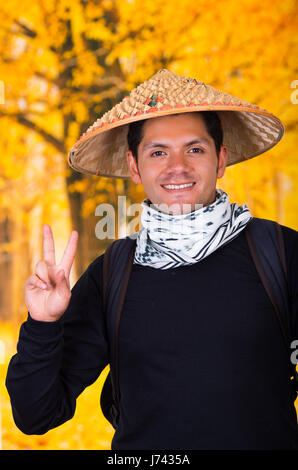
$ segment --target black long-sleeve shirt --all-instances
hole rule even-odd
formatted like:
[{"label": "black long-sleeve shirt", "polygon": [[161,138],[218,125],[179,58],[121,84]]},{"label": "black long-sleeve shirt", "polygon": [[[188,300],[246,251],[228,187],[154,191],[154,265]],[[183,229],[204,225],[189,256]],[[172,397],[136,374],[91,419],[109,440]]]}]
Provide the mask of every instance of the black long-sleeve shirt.
[{"label": "black long-sleeve shirt", "polygon": [[[204,259],[193,265],[163,270],[137,265],[133,266],[121,319],[119,335],[120,384],[121,396],[120,421],[112,441],[112,449],[298,449],[297,421],[292,390],[289,381],[289,360],[275,312],[254,266],[244,234],[242,231],[239,236]],[[21,327],[17,350],[9,365],[6,384],[10,395],[16,425],[25,433],[34,434],[44,433],[71,418],[75,411],[76,398],[86,387],[95,381],[109,361],[101,301],[101,283],[102,255],[92,262],[73,288],[69,306],[60,320],[53,323],[36,321],[29,317]],[[282,226],[285,240],[294,333],[293,339],[298,338],[298,232]]]}]

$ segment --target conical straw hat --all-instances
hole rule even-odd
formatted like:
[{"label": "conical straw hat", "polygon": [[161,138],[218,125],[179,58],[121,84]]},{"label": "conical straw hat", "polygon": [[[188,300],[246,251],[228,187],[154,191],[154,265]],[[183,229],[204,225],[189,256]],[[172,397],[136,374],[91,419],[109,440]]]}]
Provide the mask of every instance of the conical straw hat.
[{"label": "conical straw hat", "polygon": [[163,68],[149,79],[135,88],[119,103],[97,120],[80,138],[71,149],[68,156],[68,164],[75,170],[81,173],[101,176],[121,178],[129,178],[129,172],[126,160],[128,126],[132,122],[171,114],[209,110],[216,111],[222,123],[224,139],[228,152],[227,166],[252,158],[265,152],[277,144],[282,137],[284,132],[283,124],[277,117],[263,109],[223,92],[217,90],[211,86],[192,78],[182,77]]}]

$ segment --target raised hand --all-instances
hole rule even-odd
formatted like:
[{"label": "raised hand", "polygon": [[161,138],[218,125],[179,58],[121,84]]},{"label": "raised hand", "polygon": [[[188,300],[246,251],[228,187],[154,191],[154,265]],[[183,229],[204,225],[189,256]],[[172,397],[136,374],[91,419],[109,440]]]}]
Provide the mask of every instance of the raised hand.
[{"label": "raised hand", "polygon": [[43,251],[44,259],[37,262],[35,269],[35,273],[26,280],[25,289],[25,302],[32,318],[41,321],[56,321],[63,315],[69,303],[71,297],[71,293],[69,281],[69,276],[76,252],[78,239],[78,231],[71,232],[65,251],[59,264],[56,264],[55,257],[55,246],[52,231],[50,225],[43,225]]}]

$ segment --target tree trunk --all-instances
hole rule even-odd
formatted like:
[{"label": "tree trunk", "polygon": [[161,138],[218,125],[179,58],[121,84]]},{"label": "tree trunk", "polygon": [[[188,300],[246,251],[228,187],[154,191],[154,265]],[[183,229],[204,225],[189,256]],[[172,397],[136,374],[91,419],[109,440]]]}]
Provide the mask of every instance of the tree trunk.
[{"label": "tree trunk", "polygon": [[9,221],[7,216],[4,220],[0,221],[0,245],[1,249],[0,254],[0,287],[1,285],[0,294],[0,317],[1,321],[6,321],[10,319],[12,315],[12,307],[11,302],[12,294],[11,290],[12,284],[11,285],[12,273],[12,253],[6,249],[5,250],[4,244],[8,244],[9,240]]}]

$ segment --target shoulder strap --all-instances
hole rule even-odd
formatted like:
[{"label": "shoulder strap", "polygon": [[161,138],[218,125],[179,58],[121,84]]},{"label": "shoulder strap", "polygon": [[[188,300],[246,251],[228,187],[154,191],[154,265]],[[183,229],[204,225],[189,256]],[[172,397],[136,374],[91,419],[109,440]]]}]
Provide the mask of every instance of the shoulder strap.
[{"label": "shoulder strap", "polygon": [[289,358],[290,378],[292,386],[293,396],[293,400],[297,398],[298,384],[298,374],[296,369],[296,365],[291,362],[291,342],[292,338],[291,329],[288,280],[284,240],[281,226],[276,222],[265,219],[253,218],[246,227],[245,232],[251,254],[258,272],[268,295],[274,307],[283,337]]},{"label": "shoulder strap", "polygon": [[289,352],[291,337],[289,309],[286,260],[284,242],[281,227],[277,222],[269,220],[257,218],[253,218],[248,224],[245,231],[246,236],[252,257],[265,289],[274,307],[287,350]]},{"label": "shoulder strap", "polygon": [[[136,244],[136,238],[126,237],[115,241],[109,245],[105,252],[103,257],[102,298],[108,336],[110,344],[110,372],[104,385],[101,399],[102,409],[107,419],[116,427],[118,421],[120,398],[119,375],[118,338],[119,333],[120,319],[133,261]],[[111,402],[109,397],[112,398]]]}]

